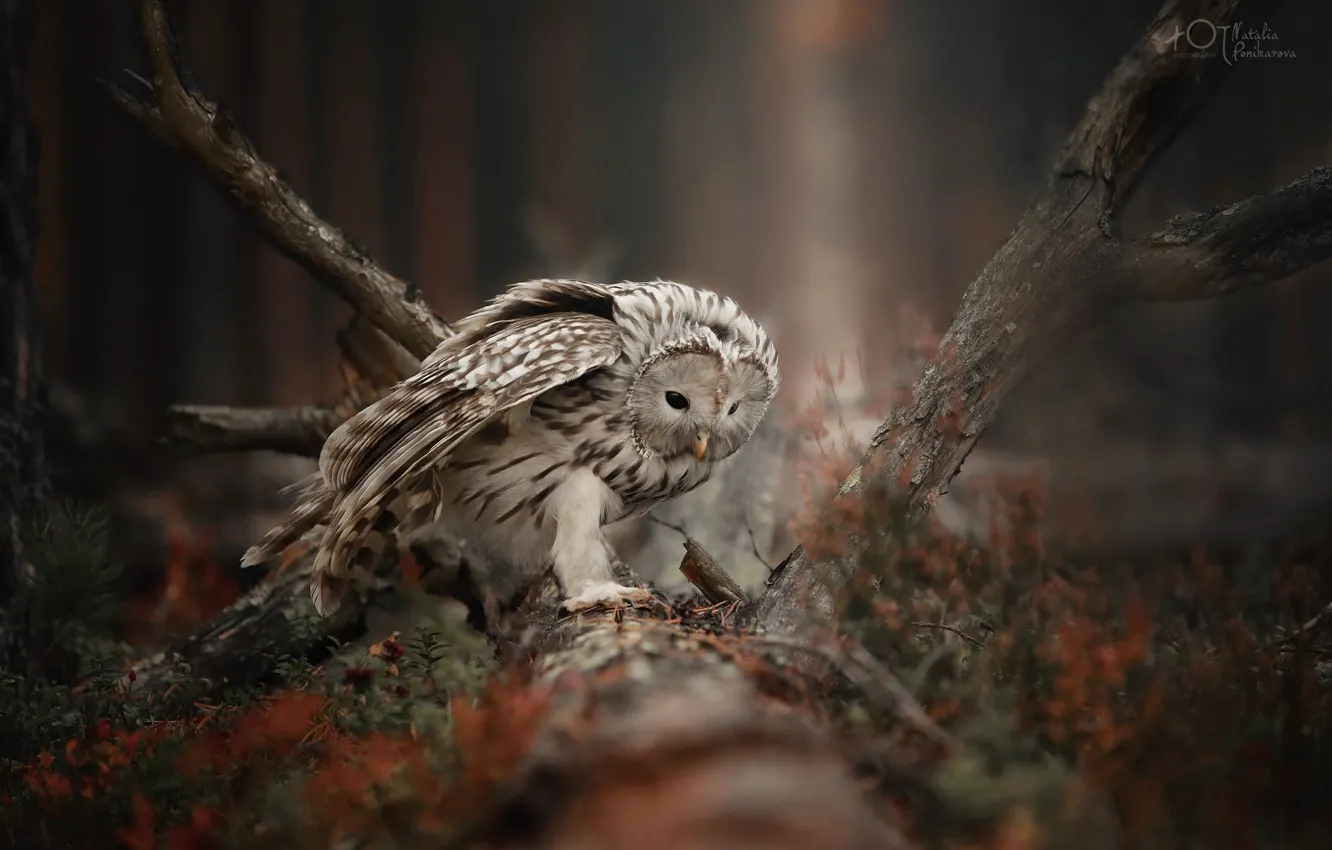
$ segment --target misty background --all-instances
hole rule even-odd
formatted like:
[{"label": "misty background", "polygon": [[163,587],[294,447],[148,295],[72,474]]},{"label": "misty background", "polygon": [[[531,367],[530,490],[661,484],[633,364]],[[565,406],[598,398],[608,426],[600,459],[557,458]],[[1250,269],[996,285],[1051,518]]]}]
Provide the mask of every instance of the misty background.
[{"label": "misty background", "polygon": [[[172,4],[185,67],[316,209],[395,273],[417,283],[444,318],[458,318],[510,283],[529,277],[583,274],[600,279],[672,278],[731,294],[770,327],[782,352],[785,404],[796,406],[814,391],[817,361],[850,360],[846,400],[867,399],[914,368],[913,344],[946,328],[966,286],[1010,232],[1091,94],[1159,7],[1157,0],[1002,0],[392,0],[188,0]],[[42,140],[38,282],[46,324],[49,372],[89,417],[146,436],[170,403],[279,405],[334,401],[342,389],[332,337],[350,311],[267,246],[203,176],[120,114],[98,83],[138,66],[136,4],[113,0],[48,0],[40,6],[34,62],[35,106]],[[976,455],[1039,460],[1090,498],[1114,533],[1183,538],[1269,534],[1318,514],[1332,494],[1332,270],[1326,264],[1274,286],[1220,301],[1126,309],[1042,371],[1008,402]],[[1146,233],[1173,216],[1262,193],[1332,159],[1332,5],[1304,0],[1266,23],[1293,58],[1240,60],[1218,95],[1147,178],[1124,221],[1128,236]],[[864,437],[871,414],[850,425]]]}]

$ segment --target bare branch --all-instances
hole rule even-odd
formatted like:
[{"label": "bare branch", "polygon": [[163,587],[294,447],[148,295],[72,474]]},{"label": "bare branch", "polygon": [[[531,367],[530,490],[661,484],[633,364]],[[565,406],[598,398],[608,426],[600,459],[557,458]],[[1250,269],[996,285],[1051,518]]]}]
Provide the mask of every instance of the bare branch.
[{"label": "bare branch", "polygon": [[448,325],[430,309],[415,286],[388,273],[338,229],[320,218],[304,200],[290,188],[273,167],[258,156],[249,140],[236,128],[225,111],[185,85],[176,65],[168,16],[161,0],[141,0],[142,35],[153,70],[151,97],[144,101],[113,85],[110,92],[117,103],[160,140],[199,163],[240,208],[247,213],[275,247],[310,271],[314,276],[411,353],[423,359],[451,332]]},{"label": "bare branch", "polygon": [[269,450],[317,458],[327,436],[343,422],[350,411],[342,412],[324,406],[313,406],[290,408],[247,408],[220,406],[175,406],[168,411],[164,441],[191,451],[212,453]]},{"label": "bare branch", "polygon": [[1332,168],[1322,166],[1281,188],[1228,206],[1173,218],[1163,229],[1138,242],[1125,244],[1127,283],[1136,300],[1167,302],[1215,298],[1278,281],[1332,256]]}]

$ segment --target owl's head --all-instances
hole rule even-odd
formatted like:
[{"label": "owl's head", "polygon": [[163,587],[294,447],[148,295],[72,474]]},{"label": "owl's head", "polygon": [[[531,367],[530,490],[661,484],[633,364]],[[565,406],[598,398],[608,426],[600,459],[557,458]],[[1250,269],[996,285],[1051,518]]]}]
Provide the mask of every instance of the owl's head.
[{"label": "owl's head", "polygon": [[705,327],[695,333],[661,347],[643,361],[629,389],[627,403],[635,441],[642,452],[667,457],[691,455],[698,460],[719,461],[733,454],[749,439],[761,421],[777,389],[776,370],[743,341],[719,338],[713,330]]}]

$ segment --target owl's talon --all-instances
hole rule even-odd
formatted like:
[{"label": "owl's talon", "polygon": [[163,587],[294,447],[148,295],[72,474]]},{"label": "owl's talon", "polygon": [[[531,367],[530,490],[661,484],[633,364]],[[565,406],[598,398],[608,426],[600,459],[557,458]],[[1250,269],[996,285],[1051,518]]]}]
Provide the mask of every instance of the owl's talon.
[{"label": "owl's talon", "polygon": [[564,600],[560,606],[573,614],[601,606],[612,608],[652,604],[654,597],[647,591],[641,588],[624,586],[613,582],[601,582],[583,588],[581,592]]}]

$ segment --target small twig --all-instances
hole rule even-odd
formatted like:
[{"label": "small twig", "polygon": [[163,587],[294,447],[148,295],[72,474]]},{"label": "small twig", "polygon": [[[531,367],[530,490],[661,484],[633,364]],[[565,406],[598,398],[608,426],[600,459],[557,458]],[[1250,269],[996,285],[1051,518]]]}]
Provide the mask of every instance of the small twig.
[{"label": "small twig", "polygon": [[[734,581],[702,545],[692,538],[683,524],[677,525],[661,519],[652,514],[646,514],[648,519],[680,534],[684,539],[686,554],[680,565],[680,572],[712,603],[733,602],[746,602],[750,599],[739,584]],[[756,546],[754,554],[758,555]]]},{"label": "small twig", "polygon": [[814,641],[771,634],[760,634],[746,639],[780,648],[806,652],[819,658],[831,666],[856,686],[879,708],[894,717],[932,742],[949,749],[953,747],[953,738],[932,719],[905,685],[858,642],[846,637],[841,638],[837,644],[827,641]]},{"label": "small twig", "polygon": [[749,601],[749,597],[740,586],[719,566],[714,558],[693,538],[686,536],[684,543],[686,553],[679,567],[681,573],[712,603],[743,603]]},{"label": "small twig", "polygon": [[919,621],[910,623],[911,627],[934,629],[940,630],[952,633],[972,644],[977,647],[984,648],[984,643],[980,640],[971,636],[958,627],[942,623]]},{"label": "small twig", "polygon": [[653,522],[677,532],[683,537],[688,539],[690,535],[683,524],[674,524],[660,518],[650,513],[645,517]]},{"label": "small twig", "polygon": [[751,542],[752,552],[755,556],[768,570],[771,573],[774,568],[772,564],[761,554],[753,529],[746,515],[745,526]]}]

